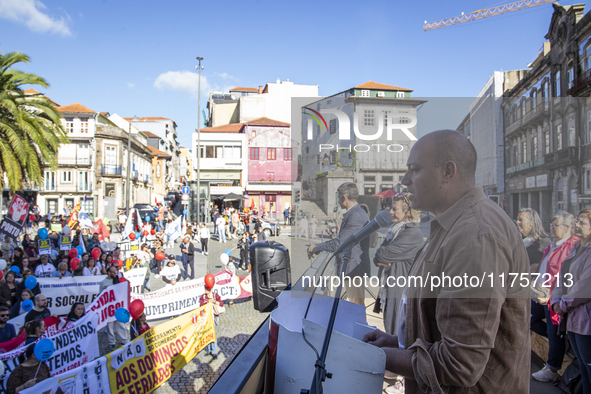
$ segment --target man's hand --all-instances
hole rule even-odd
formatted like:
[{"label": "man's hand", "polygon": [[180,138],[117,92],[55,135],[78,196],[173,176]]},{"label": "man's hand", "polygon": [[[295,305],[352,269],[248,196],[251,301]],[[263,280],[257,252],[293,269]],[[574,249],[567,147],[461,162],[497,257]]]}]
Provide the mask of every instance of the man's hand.
[{"label": "man's hand", "polygon": [[565,312],[560,308],[559,303],[556,303],[552,305],[552,307],[553,311],[560,316],[564,316]]},{"label": "man's hand", "polygon": [[176,280],[172,280],[171,283],[171,285],[175,285],[177,283]]},{"label": "man's hand", "polygon": [[393,264],[389,263],[389,264],[380,263],[379,262],[375,264],[380,267],[389,267]]},{"label": "man's hand", "polygon": [[362,340],[367,343],[368,343],[377,347],[385,347],[398,348],[399,346],[398,341],[398,337],[390,335],[377,329],[372,332],[365,335]]},{"label": "man's hand", "polygon": [[314,249],[316,245],[310,245],[307,251],[308,255],[308,258],[311,259],[313,257],[314,253]]}]

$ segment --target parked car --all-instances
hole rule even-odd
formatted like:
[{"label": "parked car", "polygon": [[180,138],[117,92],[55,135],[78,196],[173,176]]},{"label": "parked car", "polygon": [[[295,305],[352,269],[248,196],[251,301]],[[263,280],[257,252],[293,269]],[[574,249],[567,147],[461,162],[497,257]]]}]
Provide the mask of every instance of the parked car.
[{"label": "parked car", "polygon": [[247,231],[252,234],[254,231],[254,226],[255,224],[253,219],[256,219],[260,221],[262,225],[262,230],[268,238],[272,235],[276,235],[279,236],[281,232],[281,227],[279,224],[268,221],[260,218],[260,217],[252,215],[249,223],[247,227]]}]

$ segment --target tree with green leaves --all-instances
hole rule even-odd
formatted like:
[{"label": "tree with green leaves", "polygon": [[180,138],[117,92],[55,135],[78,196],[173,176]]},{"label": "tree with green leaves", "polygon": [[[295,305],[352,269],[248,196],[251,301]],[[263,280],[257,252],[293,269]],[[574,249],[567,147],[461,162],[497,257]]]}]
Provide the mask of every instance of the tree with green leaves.
[{"label": "tree with green leaves", "polygon": [[0,53],[0,182],[3,188],[7,180],[8,186],[13,192],[22,190],[26,184],[32,185],[41,185],[43,181],[43,170],[46,165],[52,169],[57,169],[57,156],[60,145],[70,142],[60,120],[60,114],[56,109],[58,105],[40,93],[26,94],[23,88],[28,85],[37,86],[48,89],[49,85],[45,79],[37,75],[16,70],[12,67],[20,63],[29,64],[29,55],[17,52],[4,54]]}]

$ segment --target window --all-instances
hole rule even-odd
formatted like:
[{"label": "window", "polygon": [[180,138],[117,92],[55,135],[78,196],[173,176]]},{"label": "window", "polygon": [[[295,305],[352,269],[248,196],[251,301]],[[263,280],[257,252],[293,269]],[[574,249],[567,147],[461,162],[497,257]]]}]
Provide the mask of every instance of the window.
[{"label": "window", "polygon": [[403,92],[397,92],[396,95],[397,98],[403,98],[405,97],[405,93]]},{"label": "window", "polygon": [[105,164],[108,165],[116,165],[117,163],[117,156],[116,151],[117,153],[117,147],[115,146],[105,145]]},{"label": "window", "polygon": [[552,97],[559,97],[561,94],[560,74],[560,70],[559,70],[555,72],[554,77],[554,96]]},{"label": "window", "polygon": [[393,182],[393,176],[391,175],[382,175],[382,181],[385,182]]},{"label": "window", "polygon": [[276,148],[267,148],[267,160],[276,160]]},{"label": "window", "polygon": [[284,148],[284,160],[287,161],[291,161],[292,159],[292,149],[290,148]]},{"label": "window", "polygon": [[391,184],[382,184],[381,187],[381,191],[379,192],[383,192],[384,191],[393,189],[393,185]]},{"label": "window", "polygon": [[526,101],[524,98],[521,103],[521,115],[522,117],[525,116],[526,112]]},{"label": "window", "polygon": [[548,108],[548,99],[549,95],[548,88],[548,83],[546,82],[541,86],[543,86],[542,91],[542,97],[544,104],[544,109],[547,110]]},{"label": "window", "polygon": [[568,69],[567,74],[568,83],[568,87],[570,90],[573,86],[574,80],[574,70],[572,66],[571,65]]},{"label": "window", "polygon": [[321,160],[320,159],[320,155],[316,155],[316,159],[317,165],[320,165]]},{"label": "window", "polygon": [[275,181],[275,172],[266,172],[266,179],[267,181],[271,181],[271,182]]},{"label": "window", "polygon": [[532,138],[531,142],[532,144],[531,159],[532,161],[536,159],[537,157],[537,151],[538,147],[537,140],[537,135],[534,135]]},{"label": "window", "polygon": [[376,185],[372,185],[366,184],[364,187],[364,194],[367,195],[372,195],[376,193],[375,186]]},{"label": "window", "polygon": [[206,158],[215,158],[215,146],[206,146],[205,149],[206,154]]},{"label": "window", "polygon": [[330,154],[330,164],[336,164],[336,155],[337,157],[336,153],[338,152],[334,151],[331,151]]},{"label": "window", "polygon": [[72,181],[72,172],[70,171],[62,171],[62,182],[65,183],[71,183]]},{"label": "window", "polygon": [[370,91],[368,90],[361,90],[361,97],[370,97]]},{"label": "window", "polygon": [[558,151],[562,149],[562,125],[557,125],[556,128],[556,150]]},{"label": "window", "polygon": [[160,179],[161,175],[161,167],[162,163],[160,162],[159,162],[156,167],[156,178],[159,179]]},{"label": "window", "polygon": [[81,123],[81,133],[88,133],[88,118],[82,118],[80,119]]},{"label": "window", "polygon": [[563,210],[564,203],[563,200],[563,178],[558,179],[557,188],[557,197],[556,195],[557,203],[557,210]]},{"label": "window", "polygon": [[513,153],[512,162],[513,166],[516,166],[518,164],[517,157],[517,145],[514,145],[513,148]]},{"label": "window", "polygon": [[252,130],[251,134],[251,138],[257,137],[256,136],[256,130]]},{"label": "window", "polygon": [[66,118],[66,132],[69,133],[73,133],[74,131],[74,119],[72,118]]},{"label": "window", "polygon": [[364,126],[374,126],[374,110],[370,110],[366,109],[365,111],[364,109]]},{"label": "window", "polygon": [[550,152],[550,140],[549,131],[545,131],[544,134],[544,150],[545,154],[549,154]]},{"label": "window", "polygon": [[572,147],[576,145],[576,137],[575,128],[573,127],[569,127],[568,132],[568,143],[570,147]]},{"label": "window", "polygon": [[89,172],[87,171],[80,171],[78,174],[78,190],[81,191],[90,191],[90,181]]},{"label": "window", "polygon": [[523,141],[522,142],[522,151],[521,153],[522,163],[525,163],[527,160],[527,145],[525,140]]},{"label": "window", "polygon": [[586,139],[587,143],[591,143],[591,111],[588,111],[587,116],[587,135]]},{"label": "window", "polygon": [[532,111],[536,112],[537,103],[537,99],[538,91],[532,91],[531,96]]},{"label": "window", "polygon": [[56,189],[56,173],[53,171],[45,171],[45,177],[44,181],[45,191],[55,191]]},{"label": "window", "polygon": [[332,119],[331,121],[330,119],[329,126],[330,134],[332,134],[336,133],[336,124],[337,120],[336,119]]},{"label": "window", "polygon": [[86,201],[82,200],[81,205],[82,209],[91,216],[94,217],[94,201],[92,197],[87,197]]},{"label": "window", "polygon": [[306,154],[309,154],[309,147],[306,147]]},{"label": "window", "polygon": [[250,150],[250,160],[259,160],[259,149],[258,147],[256,148],[249,148]]},{"label": "window", "polygon": [[52,214],[52,216],[58,214],[58,200],[56,199],[47,199],[46,202],[46,212],[48,212]]},{"label": "window", "polygon": [[78,147],[77,164],[90,164],[90,149],[89,144],[79,144]]},{"label": "window", "polygon": [[367,182],[375,182],[376,178],[376,176],[374,175],[364,175],[364,181]]},{"label": "window", "polygon": [[585,172],[585,189],[591,189],[591,171],[590,169],[586,169]]}]

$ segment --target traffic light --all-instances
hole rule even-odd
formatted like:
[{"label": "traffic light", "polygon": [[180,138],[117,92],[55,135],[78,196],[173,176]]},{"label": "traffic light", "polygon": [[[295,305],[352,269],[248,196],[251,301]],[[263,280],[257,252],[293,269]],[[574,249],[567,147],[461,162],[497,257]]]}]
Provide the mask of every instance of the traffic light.
[{"label": "traffic light", "polygon": [[296,190],[295,193],[295,197],[294,202],[295,204],[299,204],[300,202],[300,190]]}]

